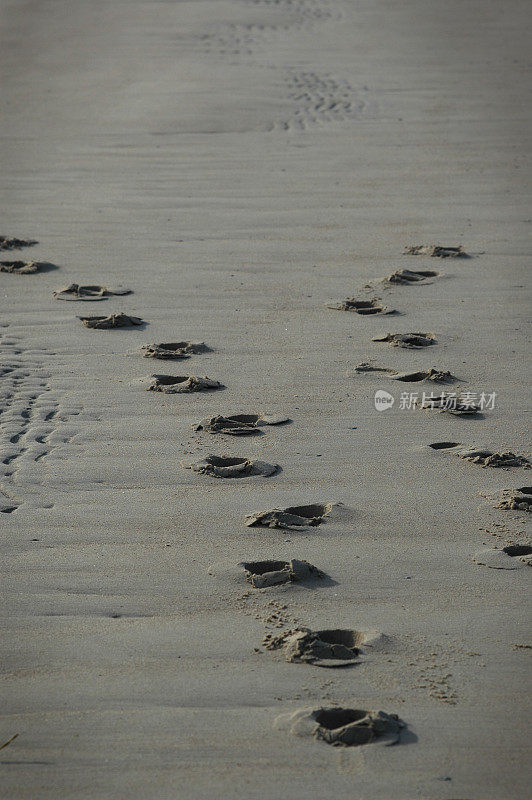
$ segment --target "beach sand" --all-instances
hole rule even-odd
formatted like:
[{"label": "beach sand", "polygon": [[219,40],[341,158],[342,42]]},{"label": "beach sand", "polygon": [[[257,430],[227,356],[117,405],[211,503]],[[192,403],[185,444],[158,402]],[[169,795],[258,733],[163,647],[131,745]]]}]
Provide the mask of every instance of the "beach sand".
[{"label": "beach sand", "polygon": [[[29,275],[1,274],[0,517],[3,568],[3,705],[0,744],[19,734],[1,753],[3,798],[309,799],[347,797],[363,800],[523,800],[529,784],[529,570],[521,557],[495,555],[511,569],[491,569],[482,550],[530,543],[526,511],[496,508],[499,493],[532,484],[526,468],[489,468],[427,445],[447,441],[530,457],[527,430],[526,254],[531,220],[527,199],[527,2],[387,0],[113,0],[5,0],[2,4],[2,235],[39,243],[0,254],[3,259],[54,264]],[[282,714],[334,705],[396,714],[404,723],[400,744],[336,748],[275,723]],[[294,663],[262,645],[263,636],[299,626],[377,632],[352,667],[333,669]],[[461,379],[448,390],[496,393],[494,408],[472,417],[401,407],[401,392],[441,391],[440,384],[394,382],[392,373],[355,373],[363,361],[401,372],[438,368]],[[246,581],[241,561],[308,560],[329,577],[257,589]],[[289,529],[245,526],[245,514],[311,503],[338,504],[320,526]],[[204,418],[238,413],[287,415],[290,424],[260,428],[262,435],[234,437],[192,430]],[[269,477],[218,478],[182,468],[211,454],[264,461],[282,468]],[[152,374],[208,377],[226,387],[208,392],[170,394],[145,391]],[[51,293],[70,284],[131,287],[134,293],[97,302],[60,303]],[[204,341],[211,350],[177,361],[142,358],[143,344]],[[360,315],[326,307],[348,297],[377,298],[400,315]],[[145,326],[91,331],[77,317],[120,313],[144,319]],[[371,340],[387,333],[431,332],[437,341],[428,348],[407,349]],[[405,246],[462,245],[470,259],[404,255]],[[413,285],[380,283],[401,268],[439,273]],[[376,411],[375,391],[392,393],[394,407]]]}]

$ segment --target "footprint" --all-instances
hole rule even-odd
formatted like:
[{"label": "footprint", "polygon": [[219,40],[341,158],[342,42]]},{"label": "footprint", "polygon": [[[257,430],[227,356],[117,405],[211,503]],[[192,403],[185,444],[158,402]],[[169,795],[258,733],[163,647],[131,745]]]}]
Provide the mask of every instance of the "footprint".
[{"label": "footprint", "polygon": [[7,250],[20,249],[38,244],[37,240],[22,240],[15,238],[3,236],[0,236],[0,250]]},{"label": "footprint", "polygon": [[246,515],[244,523],[248,526],[263,526],[275,528],[283,528],[317,526],[321,524],[332,509],[332,504],[313,504],[304,506],[288,507],[284,509],[274,509],[269,511],[257,512]]},{"label": "footprint", "polygon": [[328,668],[350,666],[354,665],[358,656],[361,637],[356,631],[342,629],[313,631],[307,628],[299,628],[287,631],[277,636],[272,633],[267,633],[263,640],[263,646],[269,650],[281,649],[287,661],[294,663],[306,663]]},{"label": "footprint", "polygon": [[292,582],[302,582],[317,578],[321,579],[324,575],[321,571],[307,561],[302,561],[295,559],[288,561],[275,561],[271,560],[250,562],[242,562],[241,566],[246,570],[246,580],[255,588],[265,588],[275,585],[284,584]]},{"label": "footprint", "polygon": [[532,511],[532,487],[524,487],[516,489],[505,490],[500,494],[502,495],[500,500],[496,506],[497,509],[512,510],[516,510],[530,512]]},{"label": "footprint", "polygon": [[403,334],[397,333],[393,334],[387,333],[386,335],[379,337],[373,337],[371,341],[378,342],[388,342],[390,345],[405,348],[415,349],[428,346],[434,345],[437,341],[432,333],[422,333],[416,332]]},{"label": "footprint", "polygon": [[397,313],[396,309],[391,309],[381,304],[379,300],[375,298],[370,300],[363,300],[355,298],[348,298],[336,304],[330,303],[325,304],[327,307],[335,310],[352,311],[362,315],[388,315]]},{"label": "footprint", "polygon": [[473,559],[474,563],[493,569],[508,570],[513,570],[528,566],[532,566],[532,546],[528,545],[513,544],[505,546],[501,549],[487,549],[479,551],[473,555]]},{"label": "footprint", "polygon": [[133,290],[122,287],[117,287],[113,289],[104,286],[94,285],[83,286],[73,283],[62,289],[52,292],[54,299],[73,301],[93,301],[104,300],[113,295],[124,295],[131,294]]},{"label": "footprint", "polygon": [[23,275],[24,274],[33,274],[39,271],[40,266],[39,262],[29,261],[31,262],[17,261],[0,261],[0,271],[8,273]]},{"label": "footprint", "polygon": [[221,389],[225,387],[220,383],[207,377],[185,376],[153,375],[153,381],[147,388],[148,391],[155,391],[173,394],[174,393],[187,393],[212,390]]},{"label": "footprint", "polygon": [[[20,505],[14,497],[9,494],[7,490],[5,491],[0,490],[0,513],[10,514],[17,510]],[[5,473],[3,478],[8,477],[13,473]],[[6,464],[6,459],[2,462]]]},{"label": "footprint", "polygon": [[433,410],[437,410],[442,413],[450,413],[457,416],[481,416],[481,408],[475,403],[471,401],[464,395],[458,395],[455,393],[446,393],[442,392],[438,397],[428,397],[422,400],[419,408]]},{"label": "footprint", "polygon": [[510,451],[502,452],[495,452],[486,449],[472,448],[465,447],[459,443],[447,442],[436,442],[429,444],[429,447],[436,450],[446,450],[454,452],[459,457],[480,465],[484,467],[503,468],[521,468],[530,469],[532,466],[529,460],[523,456],[518,455]]},{"label": "footprint", "polygon": [[448,371],[442,371],[435,368],[430,368],[429,370],[407,373],[409,372],[398,373],[392,378],[395,380],[409,383],[416,382],[429,382],[449,384],[456,382],[458,379]]},{"label": "footprint", "polygon": [[410,255],[417,255],[443,258],[450,257],[457,257],[468,258],[468,255],[461,246],[454,246],[452,247],[438,246],[416,245],[414,246],[407,246],[404,251],[405,254]]},{"label": "footprint", "polygon": [[410,383],[417,382],[429,382],[446,384],[450,384],[460,380],[448,371],[439,370],[435,368],[414,372],[399,372],[393,369],[375,366],[368,362],[363,362],[355,367],[352,373],[348,371],[347,375],[351,377],[355,374],[363,374],[370,373],[387,374],[394,380]]},{"label": "footprint", "polygon": [[202,342],[195,343],[185,341],[174,343],[163,343],[144,345],[142,348],[144,357],[164,360],[175,359],[183,359],[188,358],[193,354],[208,352],[211,350]]},{"label": "footprint", "polygon": [[297,72],[290,70],[286,76],[286,82],[289,87],[289,97],[293,104],[293,112],[290,117],[281,121],[281,129],[286,130],[293,128],[305,129],[309,126],[356,119],[368,111],[367,91],[359,91],[343,80],[337,79],[329,75],[318,74],[314,72]]},{"label": "footprint", "polygon": [[399,374],[397,371],[389,368],[375,366],[368,362],[363,362],[354,368],[354,373],[383,373],[395,376]]},{"label": "footprint", "polygon": [[208,475],[219,478],[241,478],[253,476],[260,476],[267,477],[279,472],[280,466],[262,461],[255,461],[245,458],[224,456],[208,455],[206,458],[199,462],[191,464],[182,464],[183,468],[190,469],[195,472]]},{"label": "footprint", "polygon": [[414,271],[406,269],[402,269],[393,273],[382,280],[383,283],[402,284],[410,284],[427,280],[436,277],[440,274],[435,271]]},{"label": "footprint", "polygon": [[508,468],[515,467],[529,469],[532,467],[529,460],[523,456],[518,455],[510,451],[500,452],[494,452],[487,450],[470,449],[459,453],[460,457],[481,465],[486,467],[503,468]]},{"label": "footprint", "polygon": [[141,318],[129,316],[123,313],[119,313],[106,316],[96,316],[78,317],[86,327],[96,329],[109,329],[144,325],[145,323]]},{"label": "footprint", "polygon": [[[209,575],[238,586],[244,591],[251,588],[259,590],[277,587],[284,591],[297,584],[315,589],[319,589],[338,585],[332,578],[305,560],[293,559],[286,560],[278,559],[268,559],[266,560],[253,560],[237,563],[229,560],[219,561],[210,565],[206,570]],[[284,626],[297,624],[296,619],[289,619]]]},{"label": "footprint", "polygon": [[263,426],[287,424],[291,421],[288,417],[257,414],[238,414],[226,417],[222,416],[217,416],[201,420],[198,424],[194,426],[194,430],[202,430],[213,434],[218,433],[222,433],[228,435],[253,435],[263,433],[258,429]]},{"label": "footprint", "polygon": [[384,745],[393,745],[400,740],[401,730],[406,727],[396,714],[390,715],[381,711],[371,711],[338,707],[323,707],[315,709],[302,709],[298,711],[281,715],[276,719],[274,724],[277,729],[286,729],[295,736],[310,737],[334,746],[358,746],[375,742]]}]

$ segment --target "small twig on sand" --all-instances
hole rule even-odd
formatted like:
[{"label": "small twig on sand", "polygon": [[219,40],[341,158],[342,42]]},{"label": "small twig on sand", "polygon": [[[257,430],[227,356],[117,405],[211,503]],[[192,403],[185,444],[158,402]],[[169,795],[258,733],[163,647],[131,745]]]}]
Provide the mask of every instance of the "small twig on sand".
[{"label": "small twig on sand", "polygon": [[20,734],[16,733],[9,739],[2,744],[0,746],[0,750],[1,750],[6,747],[18,737],[19,735]]}]

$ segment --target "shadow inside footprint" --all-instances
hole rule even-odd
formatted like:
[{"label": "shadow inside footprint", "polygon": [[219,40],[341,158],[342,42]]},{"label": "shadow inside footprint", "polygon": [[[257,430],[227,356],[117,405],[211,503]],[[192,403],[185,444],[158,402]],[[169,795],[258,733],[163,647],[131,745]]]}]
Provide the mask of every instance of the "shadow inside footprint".
[{"label": "shadow inside footprint", "polygon": [[263,526],[275,528],[283,528],[317,526],[321,524],[332,509],[332,504],[312,504],[305,506],[288,507],[284,509],[274,509],[269,511],[259,512],[255,512],[245,516],[245,524],[248,526]]},{"label": "shadow inside footprint", "polygon": [[452,442],[436,442],[429,444],[429,447],[435,450],[445,450],[449,449],[450,450],[460,446],[460,443]]},{"label": "shadow inside footprint", "polygon": [[255,461],[245,458],[210,455],[201,461],[191,464],[183,464],[183,468],[190,469],[195,472],[208,475],[219,478],[240,478],[254,476],[259,476],[268,477],[278,472],[281,468],[276,464],[272,464],[262,461]]},{"label": "shadow inside footprint", "polygon": [[438,257],[438,258],[457,257],[468,258],[468,255],[461,246],[450,246],[428,245],[415,245],[405,247],[404,253],[408,255]]},{"label": "shadow inside footprint", "polygon": [[173,394],[174,393],[187,393],[220,389],[224,388],[223,384],[211,379],[206,376],[201,377],[195,376],[184,376],[152,375],[153,381],[147,386],[147,390]]},{"label": "shadow inside footprint", "polygon": [[425,333],[416,332],[403,334],[398,333],[392,334],[388,333],[383,336],[377,337],[373,337],[371,341],[378,342],[386,342],[393,346],[416,349],[419,348],[434,345],[436,342],[435,336],[431,333]]},{"label": "shadow inside footprint", "polygon": [[210,352],[210,349],[205,343],[201,342],[194,343],[194,342],[183,341],[181,342],[150,344],[142,347],[144,357],[165,360],[176,360],[189,358],[192,354],[198,354],[206,352]]},{"label": "shadow inside footprint", "polygon": [[52,292],[54,299],[70,301],[97,301],[104,300],[111,296],[117,295],[121,296],[131,294],[133,290],[122,287],[117,287],[112,289],[104,286],[94,285],[88,285],[84,286],[73,283],[62,289]]},{"label": "shadow inside footprint", "polygon": [[521,557],[525,556],[532,555],[532,546],[528,545],[523,545],[515,544],[513,545],[509,545],[502,548],[507,555],[511,557]]},{"label": "shadow inside footprint", "polygon": [[400,284],[409,284],[416,283],[433,278],[438,277],[439,273],[435,271],[414,271],[406,269],[400,269],[383,279],[383,283]]},{"label": "shadow inside footprint", "polygon": [[324,576],[322,572],[307,561],[293,559],[289,561],[276,561],[272,560],[248,562],[242,562],[241,566],[246,570],[246,580],[255,588],[263,588],[293,582],[304,582],[313,579],[322,579]]},{"label": "shadow inside footprint", "polygon": [[398,313],[394,310],[383,305],[376,299],[366,300],[362,300],[355,298],[348,298],[338,303],[327,303],[326,307],[336,310],[351,311],[361,315],[371,315],[384,314],[388,315]]},{"label": "shadow inside footprint", "polygon": [[294,736],[311,737],[331,745],[344,747],[364,745],[375,742],[385,745],[392,745],[400,740],[401,730],[406,727],[396,714],[390,715],[380,711],[371,711],[338,707],[306,709],[279,716],[274,723],[277,728],[287,728]]},{"label": "shadow inside footprint", "polygon": [[288,417],[280,416],[273,416],[258,414],[236,414],[227,417],[221,416],[217,416],[201,420],[198,424],[194,426],[194,430],[202,430],[211,434],[220,433],[228,435],[255,435],[263,433],[259,429],[264,426],[287,424],[291,421]]},{"label": "shadow inside footprint", "polygon": [[146,324],[141,318],[129,316],[123,313],[119,313],[106,316],[82,316],[78,317],[86,327],[94,329],[113,329],[126,327],[141,326]]},{"label": "shadow inside footprint", "polygon": [[397,375],[394,379],[403,382],[421,382],[427,380],[427,372],[416,372],[412,373],[402,373]]}]

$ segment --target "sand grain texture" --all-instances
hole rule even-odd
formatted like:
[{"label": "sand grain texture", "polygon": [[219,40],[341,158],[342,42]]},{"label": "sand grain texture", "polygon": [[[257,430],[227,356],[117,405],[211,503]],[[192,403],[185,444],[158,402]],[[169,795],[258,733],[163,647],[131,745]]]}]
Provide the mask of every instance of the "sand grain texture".
[{"label": "sand grain texture", "polygon": [[[490,569],[473,562],[479,550],[529,544],[528,513],[498,509],[485,496],[530,483],[523,470],[480,469],[430,449],[428,442],[489,442],[494,452],[530,455],[524,418],[529,224],[526,176],[528,5],[524,0],[429,3],[418,0],[166,0],[3,0],[0,56],[3,78],[1,236],[33,243],[2,254],[7,259],[56,265],[27,277],[1,272],[0,510],[4,680],[0,743],[19,733],[2,751],[2,796],[19,799],[92,798],[179,800],[322,800],[323,796],[389,800],[521,800],[528,795],[529,643],[525,622],[530,569]],[[272,480],[208,480],[179,465],[202,460],[214,446],[211,437],[192,429],[199,421],[240,410],[288,416],[293,423],[242,440],[246,458],[284,467]],[[373,358],[401,374],[437,367],[467,380],[467,390],[497,392],[496,408],[477,420],[399,409],[399,391],[423,387],[346,374]],[[335,706],[398,715],[400,744],[338,748],[275,727],[278,716]],[[385,643],[363,652],[353,670],[296,666],[261,650],[263,635],[301,627],[317,630],[379,630]],[[228,388],[176,397],[145,391],[143,344],[205,342],[212,348],[187,360],[186,375],[214,375]],[[109,298],[93,312],[140,317],[149,324],[110,331],[90,331],[75,318],[80,306],[54,301],[52,291],[72,284],[134,287],[134,294]],[[316,564],[331,580],[293,581],[260,589],[211,576],[209,564],[295,560]],[[294,530],[244,525],[253,509],[281,509],[317,502],[343,503],[352,516]],[[400,314],[393,324],[377,314],[331,313],[327,299],[363,298],[367,286]],[[384,331],[435,331],[437,346],[417,350],[372,343]],[[405,246],[461,245],[470,258],[407,255]],[[440,274],[411,284],[380,282],[400,269]],[[372,398],[377,387],[396,394],[393,408],[377,413]]]}]

